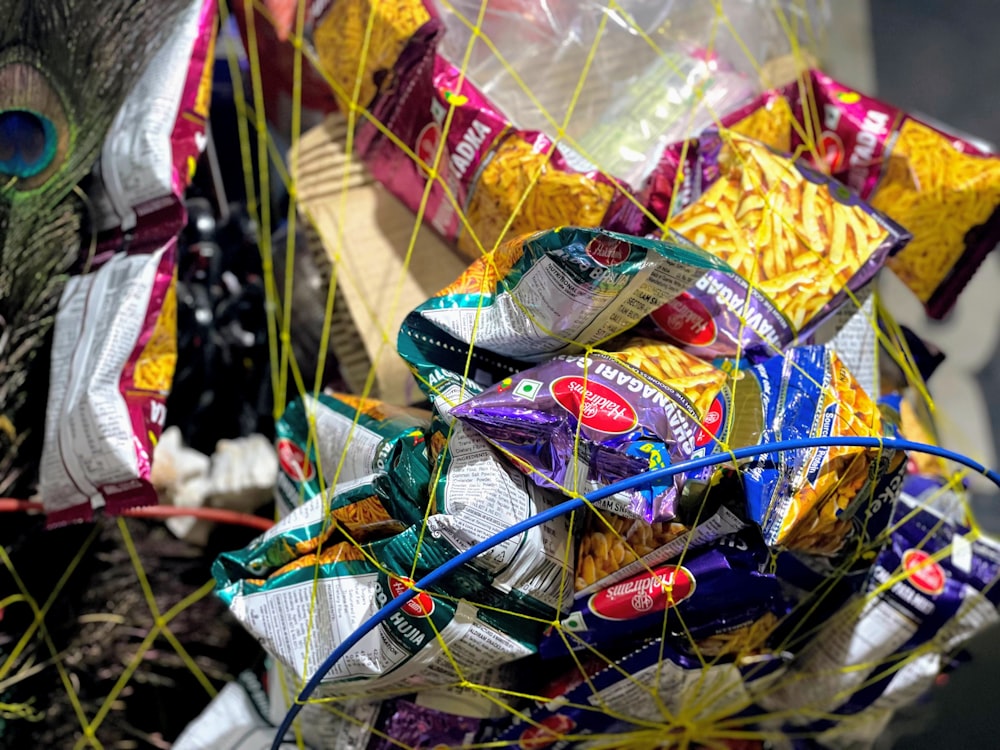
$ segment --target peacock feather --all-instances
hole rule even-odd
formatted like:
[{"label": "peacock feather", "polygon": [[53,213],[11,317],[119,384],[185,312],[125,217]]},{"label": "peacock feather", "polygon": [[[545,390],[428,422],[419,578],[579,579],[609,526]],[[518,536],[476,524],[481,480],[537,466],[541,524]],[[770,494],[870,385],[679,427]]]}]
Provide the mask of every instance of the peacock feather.
[{"label": "peacock feather", "polygon": [[81,247],[89,246],[89,227],[79,185],[91,170],[109,128],[123,100],[187,2],[183,0],[0,0],[0,495],[28,493],[37,471],[47,383],[46,344],[65,279],[81,257]]}]

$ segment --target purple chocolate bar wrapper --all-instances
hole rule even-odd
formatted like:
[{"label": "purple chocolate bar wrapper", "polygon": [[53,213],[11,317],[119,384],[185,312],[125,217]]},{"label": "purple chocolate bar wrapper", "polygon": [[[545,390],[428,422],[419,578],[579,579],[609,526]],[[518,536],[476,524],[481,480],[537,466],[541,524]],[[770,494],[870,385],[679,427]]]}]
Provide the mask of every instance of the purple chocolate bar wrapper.
[{"label": "purple chocolate bar wrapper", "polygon": [[[541,486],[583,493],[693,456],[697,450],[695,440],[698,430],[697,413],[685,397],[648,375],[606,355],[593,354],[589,357],[561,356],[506,379],[453,409],[451,413],[522,463],[520,468]],[[602,507],[620,514],[660,521],[676,518],[677,493],[690,474],[651,487],[622,492],[603,502]]]},{"label": "purple chocolate bar wrapper", "polygon": [[781,617],[788,611],[778,579],[759,571],[770,557],[757,529],[748,529],[715,541],[709,549],[693,553],[671,565],[661,565],[629,579],[615,583],[585,598],[576,601],[569,615],[562,622],[566,639],[550,628],[538,647],[542,658],[564,656],[569,648],[580,651],[586,644],[600,648],[609,643],[617,643],[644,633],[649,636],[661,634],[665,616],[667,633],[696,641],[747,625],[769,612]]}]

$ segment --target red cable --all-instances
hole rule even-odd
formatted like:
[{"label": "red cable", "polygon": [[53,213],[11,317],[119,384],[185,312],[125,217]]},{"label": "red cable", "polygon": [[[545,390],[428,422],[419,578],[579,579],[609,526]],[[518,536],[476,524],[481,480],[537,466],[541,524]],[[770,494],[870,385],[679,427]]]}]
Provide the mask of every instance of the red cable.
[{"label": "red cable", "polygon": [[[275,524],[268,519],[245,513],[219,508],[186,508],[174,506],[144,506],[123,511],[121,515],[140,518],[157,519],[173,517],[192,517],[202,520],[248,527],[263,531],[270,529]],[[0,512],[30,512],[35,511],[44,512],[44,507],[41,503],[0,497]]]}]

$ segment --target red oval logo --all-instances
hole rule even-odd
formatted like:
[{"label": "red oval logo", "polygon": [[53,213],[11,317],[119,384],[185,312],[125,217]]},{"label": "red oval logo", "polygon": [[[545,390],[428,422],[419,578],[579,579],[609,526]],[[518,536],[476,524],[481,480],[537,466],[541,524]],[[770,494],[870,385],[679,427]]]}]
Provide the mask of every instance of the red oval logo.
[{"label": "red oval logo", "polygon": [[576,722],[569,717],[559,714],[555,714],[544,718],[537,726],[530,726],[522,732],[519,742],[519,747],[523,750],[541,750],[562,739],[564,735],[576,728]]},{"label": "red oval logo", "polygon": [[923,592],[933,596],[940,594],[944,589],[947,575],[940,564],[933,560],[931,555],[920,549],[909,549],[903,555],[902,562],[909,581],[914,587]]},{"label": "red oval logo", "polygon": [[680,566],[670,565],[653,569],[652,573],[645,573],[612,585],[592,595],[587,606],[595,614],[604,619],[620,621],[633,619],[673,607],[692,596],[695,590],[695,580],[690,571]]},{"label": "red oval logo", "polygon": [[[433,613],[435,605],[432,597],[427,592],[420,592],[401,607],[403,611],[410,616],[423,618],[428,617]],[[412,588],[413,579],[403,577],[403,578],[391,576],[388,580],[390,592],[394,599]]]},{"label": "red oval logo", "polygon": [[683,293],[649,315],[664,334],[681,343],[697,346],[707,346],[715,342],[717,334],[716,326],[708,310],[688,292]]},{"label": "red oval logo", "polygon": [[632,430],[638,422],[636,411],[626,399],[611,388],[591,378],[585,381],[582,376],[563,376],[550,383],[550,392],[559,405],[575,416],[583,426],[607,434],[620,434]]},{"label": "red oval logo", "polygon": [[617,265],[629,257],[631,249],[628,243],[606,237],[600,236],[590,241],[586,248],[587,254],[600,264],[606,267]]},{"label": "red oval logo", "polygon": [[311,480],[315,474],[313,463],[308,459],[302,449],[290,439],[284,438],[277,442],[277,451],[280,465],[285,473],[298,483]]},{"label": "red oval logo", "polygon": [[821,136],[819,146],[819,151],[830,173],[836,173],[840,171],[843,165],[845,156],[845,151],[843,143],[840,137],[836,133],[829,131],[824,131]]},{"label": "red oval logo", "polygon": [[695,439],[695,443],[696,447],[703,447],[716,439],[723,424],[725,407],[723,399],[720,394],[713,401],[708,411],[704,416],[702,420],[702,426],[700,427]]},{"label": "red oval logo", "polygon": [[432,164],[435,153],[436,154],[441,137],[441,130],[436,122],[431,122],[425,126],[420,132],[417,138],[414,150],[419,159],[428,165]]}]

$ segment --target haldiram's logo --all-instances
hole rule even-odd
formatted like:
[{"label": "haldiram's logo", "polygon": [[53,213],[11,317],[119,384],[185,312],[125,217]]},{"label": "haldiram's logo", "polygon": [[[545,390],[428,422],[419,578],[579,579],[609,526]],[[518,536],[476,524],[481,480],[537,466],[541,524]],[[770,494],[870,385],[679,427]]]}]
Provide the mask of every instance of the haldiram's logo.
[{"label": "haldiram's logo", "polygon": [[607,434],[619,434],[628,432],[634,428],[638,420],[636,411],[624,397],[611,388],[592,379],[586,380],[580,376],[563,376],[550,383],[550,392],[557,403],[577,418],[583,426]]},{"label": "haldiram's logo", "polygon": [[285,473],[295,481],[300,482],[308,481],[314,477],[315,470],[313,465],[299,446],[289,439],[283,438],[277,442],[277,451],[280,464]]},{"label": "haldiram's logo", "polygon": [[694,296],[687,292],[681,294],[649,315],[659,329],[677,342],[697,346],[708,346],[715,342],[717,335],[717,330],[711,314]]},{"label": "haldiram's logo", "polygon": [[906,573],[909,583],[922,592],[934,596],[943,592],[947,576],[941,565],[933,559],[931,555],[924,550],[910,549],[903,554],[902,560],[903,568]]},{"label": "haldiram's logo", "polygon": [[608,267],[616,265],[627,259],[631,253],[631,249],[628,243],[603,236],[599,236],[589,242],[586,248],[587,254],[601,265]]},{"label": "haldiram's logo", "polygon": [[702,447],[716,439],[723,424],[725,413],[725,406],[722,395],[718,395],[713,401],[707,412],[703,417],[702,422],[695,440],[696,447]]},{"label": "haldiram's logo", "polygon": [[692,596],[696,587],[696,582],[691,572],[682,566],[667,565],[608,587],[592,595],[588,602],[588,608],[596,615],[604,619],[620,621],[627,620],[674,607]]}]

